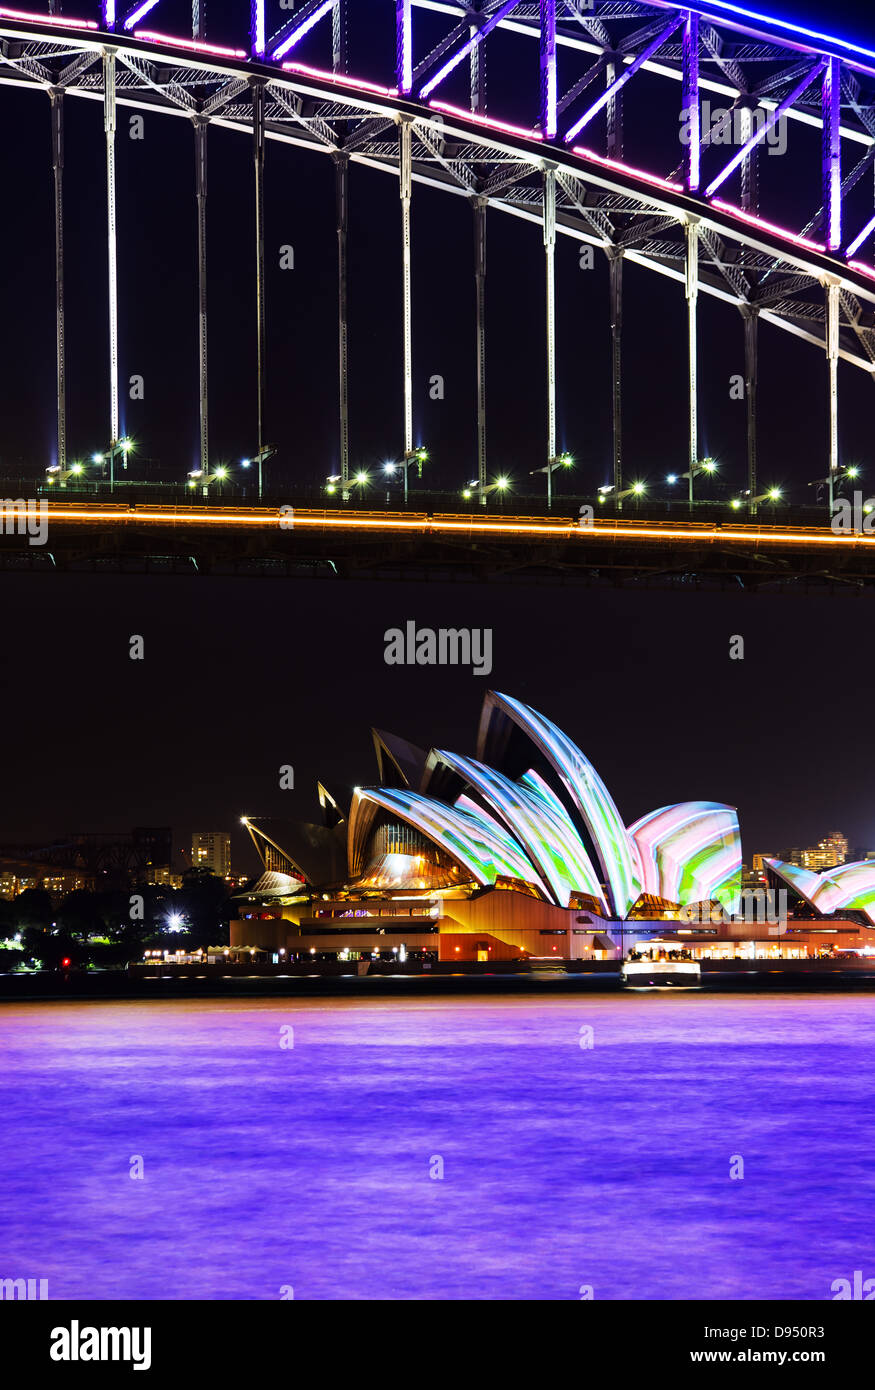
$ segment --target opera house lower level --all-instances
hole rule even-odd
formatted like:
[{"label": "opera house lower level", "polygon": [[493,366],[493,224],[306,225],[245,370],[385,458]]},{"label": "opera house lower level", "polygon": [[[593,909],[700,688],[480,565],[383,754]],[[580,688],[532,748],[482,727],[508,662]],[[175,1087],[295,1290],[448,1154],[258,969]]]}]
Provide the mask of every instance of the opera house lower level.
[{"label": "opera house lower level", "polygon": [[373,730],[379,781],[344,798],[319,784],[320,823],[275,823],[255,817],[243,818],[265,871],[234,899],[238,914],[231,924],[231,951],[262,955],[275,963],[307,960],[398,962],[412,966],[541,961],[792,959],[875,954],[875,861],[846,865],[819,875],[768,859],[766,888],[742,892],[741,840],[736,810],[721,802],[694,801],[661,807],[627,826],[596,769],[567,735],[537,711],[510,697],[489,691],[484,700],[474,757],[420,748],[385,732]]}]

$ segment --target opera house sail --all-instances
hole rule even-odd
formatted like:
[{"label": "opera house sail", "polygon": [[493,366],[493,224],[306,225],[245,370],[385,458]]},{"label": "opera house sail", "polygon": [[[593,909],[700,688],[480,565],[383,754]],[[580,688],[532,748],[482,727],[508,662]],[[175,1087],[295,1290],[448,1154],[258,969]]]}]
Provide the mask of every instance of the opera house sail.
[{"label": "opera house sail", "polygon": [[720,800],[692,800],[659,806],[628,820],[584,750],[550,718],[513,696],[491,691],[485,695],[473,749],[461,753],[437,745],[429,750],[383,730],[372,730],[378,779],[345,792],[319,785],[322,825],[247,822],[266,874],[238,897],[237,942],[296,956],[336,951],[338,959],[353,960],[402,948],[439,961],[545,959],[610,960],[646,942],[706,960],[727,939],[736,954],[821,955],[826,948],[875,949],[867,933],[875,924],[875,861],[844,865],[819,875],[775,859],[767,859],[769,896],[780,890],[800,922],[827,919],[830,928],[779,924],[764,912],[761,932],[751,931],[750,888],[742,890],[742,850],[737,810]]}]

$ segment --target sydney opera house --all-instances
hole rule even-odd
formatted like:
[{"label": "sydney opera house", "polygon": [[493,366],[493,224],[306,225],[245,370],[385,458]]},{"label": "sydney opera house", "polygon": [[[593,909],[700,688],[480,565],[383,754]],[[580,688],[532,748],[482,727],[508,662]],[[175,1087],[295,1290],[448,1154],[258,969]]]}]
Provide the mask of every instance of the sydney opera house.
[{"label": "sydney opera house", "polygon": [[736,809],[719,801],[692,801],[659,807],[627,825],[597,770],[567,734],[536,710],[505,694],[486,693],[473,757],[435,748],[427,751],[383,731],[373,730],[378,780],[345,798],[319,784],[320,823],[278,823],[244,817],[265,872],[236,898],[237,918],[231,925],[231,947],[265,953],[275,961],[312,958],[495,963],[520,959],[582,961],[677,952],[691,959],[821,956],[831,951],[875,951],[875,860],[843,866],[820,875],[774,860],[766,860],[769,890],[754,901],[742,889],[742,848]]}]

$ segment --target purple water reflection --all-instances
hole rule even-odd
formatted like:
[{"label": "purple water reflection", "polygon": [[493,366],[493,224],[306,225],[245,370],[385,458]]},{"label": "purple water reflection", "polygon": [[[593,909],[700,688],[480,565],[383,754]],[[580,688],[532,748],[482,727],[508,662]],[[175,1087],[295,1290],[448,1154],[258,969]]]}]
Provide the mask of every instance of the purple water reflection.
[{"label": "purple water reflection", "polygon": [[[596,1298],[829,1298],[833,1278],[875,1274],[872,1202],[875,1191],[875,1002],[863,995],[717,996],[663,993],[565,998],[234,1001],[5,1005],[0,1013],[3,1130],[0,1276],[48,1277],[51,1297],[276,1299],[283,1284],[305,1298],[578,1298],[580,1285],[593,1285]],[[744,1156],[745,1181],[729,1181],[730,1157]],[[130,1156],[143,1155],[145,1180],[129,1178]],[[429,1179],[430,1156],[444,1158],[445,1180]],[[280,1028],[294,1026],[295,1048],[280,1048]],[[594,1048],[579,1047],[581,1024],[594,1028]]]}]

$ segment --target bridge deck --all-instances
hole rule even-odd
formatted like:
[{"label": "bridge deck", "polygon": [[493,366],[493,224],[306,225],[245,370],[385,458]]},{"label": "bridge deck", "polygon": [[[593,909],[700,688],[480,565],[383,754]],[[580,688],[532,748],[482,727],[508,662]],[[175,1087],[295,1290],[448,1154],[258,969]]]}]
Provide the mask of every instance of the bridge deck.
[{"label": "bridge deck", "polygon": [[6,512],[0,544],[0,567],[44,571],[239,573],[270,576],[320,574],[332,577],[480,580],[510,579],[732,586],[759,589],[800,585],[857,591],[875,586],[875,534],[834,533],[827,525],[795,525],[749,520],[729,523],[611,517],[581,526],[578,517],[332,509],[307,507],[196,505],[61,502],[47,503],[48,534],[45,545],[34,545]]}]

